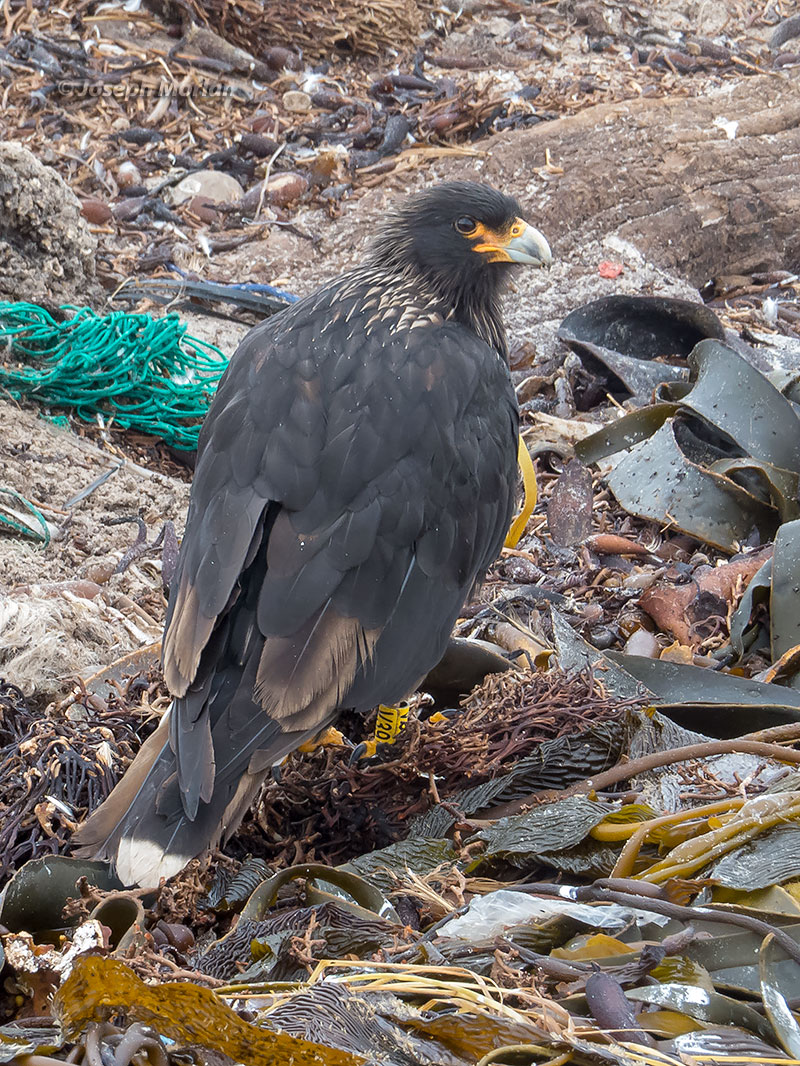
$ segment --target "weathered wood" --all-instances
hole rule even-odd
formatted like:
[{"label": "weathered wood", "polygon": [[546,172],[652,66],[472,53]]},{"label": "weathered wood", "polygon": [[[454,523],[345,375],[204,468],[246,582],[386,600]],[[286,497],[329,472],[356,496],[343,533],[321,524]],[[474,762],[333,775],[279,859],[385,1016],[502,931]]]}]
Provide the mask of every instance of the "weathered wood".
[{"label": "weathered wood", "polygon": [[[536,221],[564,257],[589,240],[598,240],[613,233],[635,245],[649,260],[699,286],[715,274],[736,274],[777,268],[800,269],[800,84],[789,74],[751,76],[706,98],[637,99],[588,109],[574,116],[497,137],[479,174],[536,207]],[[444,166],[448,177],[475,176],[474,164],[459,160]],[[544,167],[547,149],[551,163],[563,174]]]}]

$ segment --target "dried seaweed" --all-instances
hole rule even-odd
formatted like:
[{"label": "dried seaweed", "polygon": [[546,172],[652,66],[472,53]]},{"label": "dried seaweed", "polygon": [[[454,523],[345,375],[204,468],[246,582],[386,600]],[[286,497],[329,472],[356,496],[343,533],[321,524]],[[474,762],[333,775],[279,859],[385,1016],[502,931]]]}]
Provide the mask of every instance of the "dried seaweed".
[{"label": "dried seaweed", "polygon": [[120,1013],[155,1026],[160,1034],[182,1044],[193,1044],[216,1049],[237,1061],[246,1061],[257,1066],[270,1066],[277,1057],[286,1057],[299,1064],[325,1064],[329,1066],[353,1066],[362,1060],[359,1056],[347,1055],[301,1039],[268,1032],[243,1021],[207,989],[187,984],[168,984],[156,989],[147,986],[129,969],[117,960],[85,957],[77,961],[70,975],[59,989],[54,1004],[55,1013],[68,1036],[78,1036],[90,1021],[101,1021]]},{"label": "dried seaweed", "polygon": [[281,46],[300,51],[311,58],[319,58],[333,52],[379,54],[400,41],[416,37],[423,25],[422,5],[415,0],[372,0],[368,5],[347,0],[333,4],[328,0],[261,0],[237,0],[233,3],[211,0],[202,4],[191,2],[185,5],[198,22],[211,27],[226,40],[258,56],[271,46]]},{"label": "dried seaweed", "polygon": [[103,711],[94,711],[89,724],[89,711],[74,704],[72,713],[54,710],[44,715],[30,708],[18,688],[0,681],[0,779],[4,784],[0,797],[0,880],[32,857],[62,852],[66,847],[82,810],[93,809],[107,796],[149,730],[138,730],[123,700],[112,699]]},{"label": "dried seaweed", "polygon": [[[605,694],[601,682],[590,675],[569,677],[560,673],[512,672],[492,675],[466,700],[463,711],[443,719],[439,716],[411,723],[397,743],[381,748],[381,761],[375,765],[352,766],[330,749],[306,757],[293,756],[281,769],[280,780],[266,785],[257,810],[258,840],[252,828],[243,837],[244,846],[260,852],[272,862],[323,860],[336,864],[406,837],[413,819],[440,801],[450,799],[458,808],[475,811],[464,790],[481,790],[483,781],[492,797],[511,798],[530,790],[529,781],[549,778],[555,785],[584,776],[588,765],[598,765],[594,756],[589,764],[582,757],[589,749],[574,740],[585,729],[610,725],[626,706],[639,706],[640,700],[623,703]],[[607,737],[600,741],[602,768],[613,762],[620,747]],[[441,827],[415,825],[415,834],[434,837],[442,835]],[[557,738],[564,738],[550,761],[542,743]],[[291,825],[291,835],[286,839],[279,830],[281,825]],[[571,777],[565,778],[565,768],[572,764]],[[445,830],[454,819],[445,814]]]}]

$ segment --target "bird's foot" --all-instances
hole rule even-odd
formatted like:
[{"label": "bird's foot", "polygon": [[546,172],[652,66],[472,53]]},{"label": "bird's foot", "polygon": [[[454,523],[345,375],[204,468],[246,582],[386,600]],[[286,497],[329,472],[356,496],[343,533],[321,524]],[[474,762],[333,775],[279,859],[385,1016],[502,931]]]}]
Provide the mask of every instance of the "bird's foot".
[{"label": "bird's foot", "polygon": [[349,743],[341,732],[330,725],[314,737],[300,745],[297,750],[302,753],[307,754],[312,753],[322,747],[335,746],[348,746]]},{"label": "bird's foot", "polygon": [[[300,745],[294,750],[303,754],[311,754],[325,747],[335,747],[342,746],[352,748],[352,744],[341,731],[332,726],[328,726]],[[287,753],[279,763],[272,766],[272,779],[279,784],[282,777],[281,769],[291,756]]]},{"label": "bird's foot", "polygon": [[447,708],[443,710],[435,711],[424,720],[428,723],[438,725],[442,724],[463,713],[463,708]]},{"label": "bird's foot", "polygon": [[380,747],[393,745],[406,729],[409,712],[409,705],[404,704],[397,706],[380,705],[379,707],[373,736],[369,740],[362,742],[356,746],[350,756],[349,761],[351,765],[373,759],[377,756]]}]

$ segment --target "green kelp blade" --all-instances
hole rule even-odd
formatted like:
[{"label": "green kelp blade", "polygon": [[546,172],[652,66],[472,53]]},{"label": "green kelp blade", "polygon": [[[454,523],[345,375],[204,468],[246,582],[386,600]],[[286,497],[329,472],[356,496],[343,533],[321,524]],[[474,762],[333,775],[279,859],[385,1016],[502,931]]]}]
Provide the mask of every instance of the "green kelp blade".
[{"label": "green kelp blade", "polygon": [[787,471],[800,472],[800,422],[791,403],[754,367],[730,347],[712,338],[700,342],[688,357],[698,376],[691,391],[681,402],[722,431],[752,456]]},{"label": "green kelp blade", "polygon": [[357,857],[338,868],[343,871],[357,874],[383,892],[387,892],[396,886],[397,880],[409,871],[418,875],[424,875],[445,863],[453,863],[457,854],[452,842],[446,838],[432,839],[412,836],[402,841]]},{"label": "green kelp blade", "polygon": [[783,689],[776,685],[778,702],[770,705],[737,704],[723,700],[717,703],[687,702],[672,703],[658,701],[658,712],[684,728],[695,730],[710,738],[724,740],[737,738],[756,731],[800,722],[800,709],[785,705],[779,694]]},{"label": "green kelp blade", "polygon": [[635,396],[649,396],[656,387],[665,382],[682,382],[690,376],[687,368],[663,362],[644,360],[586,340],[581,340],[566,332],[559,331],[560,335],[582,358],[584,363],[592,364],[592,358],[598,361],[623,383],[628,392]]},{"label": "green kelp blade", "polygon": [[759,969],[762,997],[767,1016],[776,1036],[785,1050],[796,1059],[800,1057],[800,1026],[787,1002],[787,998],[796,999],[798,994],[798,982],[796,978],[789,983],[782,982],[778,974],[778,963],[786,960],[786,954],[775,941],[773,934],[769,934],[762,942],[759,953]]},{"label": "green kelp blade", "polygon": [[800,517],[800,503],[797,498],[800,487],[800,475],[793,471],[786,471],[766,462],[751,457],[737,458],[721,459],[711,464],[708,470],[728,477],[750,493],[777,508],[782,522],[791,521]]},{"label": "green kelp blade", "polygon": [[[701,667],[615,652],[605,652],[606,657],[643,683],[656,697],[658,703],[729,703],[755,706],[800,708],[800,693],[777,685],[759,682],[731,674],[724,674]],[[753,730],[763,727],[756,721]]]},{"label": "green kelp blade", "polygon": [[619,699],[647,698],[652,696],[643,683],[626,670],[624,663],[616,663],[608,656],[596,649],[574,630],[565,617],[555,606],[550,605],[550,614],[558,662],[561,669],[568,673],[579,672],[589,667],[600,669],[604,686]]},{"label": "green kelp blade", "polygon": [[286,868],[263,882],[254,891],[242,910],[242,917],[257,921],[266,917],[276,898],[279,889],[293,880],[321,881],[340,889],[354,900],[354,905],[337,896],[337,902],[351,909],[357,908],[367,916],[377,915],[397,924],[401,923],[393,907],[377,887],[358,875],[339,868],[329,867],[322,864],[306,863]]},{"label": "green kelp blade", "polygon": [[40,932],[62,929],[68,924],[77,925],[77,919],[67,924],[63,917],[64,906],[69,898],[80,898],[78,881],[85,876],[88,885],[106,891],[122,890],[123,886],[108,863],[55,855],[30,860],[20,867],[6,885],[0,898],[0,923],[13,932],[25,931],[35,935]]},{"label": "green kelp blade", "polygon": [[800,878],[800,826],[790,824],[772,829],[750,841],[733,852],[723,856],[710,868],[709,875],[718,884],[742,891],[754,891]]},{"label": "green kelp blade", "polygon": [[737,608],[731,617],[730,628],[730,642],[739,657],[743,656],[745,650],[744,635],[750,625],[753,612],[756,605],[768,603],[770,598],[772,578],[772,559],[770,558],[763,564],[750,581]]},{"label": "green kelp blade", "polygon": [[625,415],[588,437],[576,443],[574,449],[576,456],[586,463],[595,463],[613,454],[633,447],[643,441],[647,440],[680,410],[679,404],[668,402],[653,404]]},{"label": "green kelp blade", "polygon": [[713,473],[688,459],[679,446],[674,433],[674,420],[669,419],[648,439],[627,452],[617,463],[607,478],[609,487],[621,505],[630,513],[674,527],[724,551],[736,551],[755,531],[762,543],[771,539],[778,524],[777,511],[756,499],[727,477]]},{"label": "green kelp blade", "polygon": [[772,1045],[738,1028],[716,1027],[680,1035],[671,1040],[663,1042],[659,1047],[663,1052],[677,1055],[681,1062],[695,1062],[723,1066],[727,1063],[738,1066],[749,1063],[756,1065],[785,1060],[787,1065],[795,1061]]},{"label": "green kelp blade", "polygon": [[485,857],[520,855],[530,856],[546,852],[562,851],[580,842],[609,814],[617,810],[619,805],[592,800],[585,796],[579,795],[540,807],[526,813],[498,819],[491,827],[481,830],[479,837],[486,842]]},{"label": "green kelp blade", "polygon": [[771,1028],[764,1018],[753,1008],[731,998],[695,985],[673,984],[657,985],[626,990],[626,997],[632,1000],[667,1007],[701,1021],[717,1025],[727,1025],[741,1027],[768,1041],[772,1038]]},{"label": "green kelp blade", "polygon": [[800,644],[800,520],[783,524],[776,535],[772,572],[772,589],[770,608],[772,655],[774,661]]}]

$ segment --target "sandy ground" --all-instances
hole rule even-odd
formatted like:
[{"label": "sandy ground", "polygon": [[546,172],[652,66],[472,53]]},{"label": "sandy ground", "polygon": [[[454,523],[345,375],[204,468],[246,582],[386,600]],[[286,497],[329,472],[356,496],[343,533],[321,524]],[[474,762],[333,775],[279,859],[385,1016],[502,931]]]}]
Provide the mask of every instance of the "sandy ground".
[{"label": "sandy ground", "polygon": [[[190,489],[186,482],[135,466],[29,411],[0,402],[0,487],[15,491],[34,504],[47,520],[51,540],[45,548],[18,536],[0,535],[0,675],[42,700],[64,693],[70,677],[87,676],[127,652],[159,639],[165,608],[161,577],[161,547],[146,551],[120,573],[113,573],[138,537],[138,516],[146,526],[148,545],[154,542],[166,521],[172,522],[180,536]],[[72,499],[109,471],[108,479],[75,504]]]}]

